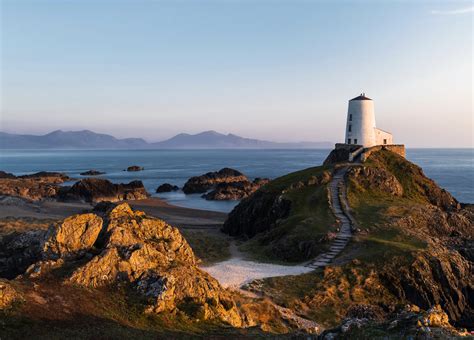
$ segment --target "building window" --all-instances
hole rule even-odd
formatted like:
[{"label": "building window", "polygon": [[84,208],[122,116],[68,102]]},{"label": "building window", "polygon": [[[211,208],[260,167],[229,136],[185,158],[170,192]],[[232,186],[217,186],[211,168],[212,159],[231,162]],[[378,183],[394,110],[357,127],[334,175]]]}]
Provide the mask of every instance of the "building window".
[{"label": "building window", "polygon": [[349,117],[349,121],[352,121],[352,114],[350,114]]},{"label": "building window", "polygon": [[351,127],[353,126],[349,125],[348,127],[348,131],[351,132]]},{"label": "building window", "polygon": [[383,144],[387,144],[387,139],[383,139]]},{"label": "building window", "polygon": [[358,140],[356,139],[354,139],[354,144],[357,144]]},{"label": "building window", "polygon": [[348,144],[351,144],[351,139],[349,137],[348,142]]}]

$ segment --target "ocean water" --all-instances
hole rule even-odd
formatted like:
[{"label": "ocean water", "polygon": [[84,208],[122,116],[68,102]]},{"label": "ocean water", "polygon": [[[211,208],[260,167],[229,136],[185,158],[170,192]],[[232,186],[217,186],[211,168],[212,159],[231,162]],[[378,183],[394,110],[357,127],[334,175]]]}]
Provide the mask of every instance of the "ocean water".
[{"label": "ocean water", "polygon": [[[0,150],[0,170],[20,175],[41,171],[54,171],[63,172],[74,178],[83,178],[78,173],[93,169],[107,172],[102,176],[116,183],[127,182],[134,180],[142,180],[148,192],[173,204],[194,208],[229,212],[238,202],[206,201],[198,195],[185,195],[181,192],[155,194],[156,187],[166,182],[182,187],[188,178],[226,167],[234,168],[246,174],[249,178],[262,177],[275,178],[290,172],[321,164],[331,150],[316,149],[318,150]],[[456,197],[461,202],[474,203],[474,149],[407,149],[407,158],[422,167],[426,175],[430,177]],[[122,171],[130,165],[138,165],[144,167],[145,171],[135,172]]]}]

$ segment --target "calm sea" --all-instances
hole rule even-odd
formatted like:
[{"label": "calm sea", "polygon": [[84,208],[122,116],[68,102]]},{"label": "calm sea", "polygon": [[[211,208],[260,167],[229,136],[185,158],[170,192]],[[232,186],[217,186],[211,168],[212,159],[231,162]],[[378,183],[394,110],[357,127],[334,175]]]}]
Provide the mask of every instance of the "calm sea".
[{"label": "calm sea", "polygon": [[[220,169],[224,167],[231,167],[243,172],[250,178],[261,177],[275,178],[290,172],[321,164],[331,150],[46,150],[0,150],[0,169],[18,175],[41,171],[53,171],[64,172],[75,178],[82,178],[78,173],[91,169],[103,171],[107,173],[104,177],[116,183],[142,180],[147,190],[155,196],[161,197],[173,204],[189,207],[227,212],[233,208],[236,202],[226,202],[206,201],[198,195],[185,195],[181,192],[160,194],[154,193],[157,186],[166,182],[182,186],[189,177]],[[407,149],[407,158],[422,167],[426,175],[430,177],[456,197],[461,202],[474,203],[474,149]],[[122,170],[131,165],[143,166],[146,170],[139,172],[127,172]]]}]

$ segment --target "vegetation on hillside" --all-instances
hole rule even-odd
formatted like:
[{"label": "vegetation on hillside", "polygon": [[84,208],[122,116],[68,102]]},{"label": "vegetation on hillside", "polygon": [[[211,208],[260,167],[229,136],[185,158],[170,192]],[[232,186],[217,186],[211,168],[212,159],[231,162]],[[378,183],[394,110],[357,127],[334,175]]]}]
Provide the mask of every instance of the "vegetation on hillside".
[{"label": "vegetation on hillside", "polygon": [[245,251],[261,260],[275,262],[281,261],[292,262],[300,262],[314,257],[327,247],[328,233],[336,231],[337,225],[329,206],[327,185],[331,177],[332,167],[321,166],[300,171],[275,179],[260,189],[250,197],[242,201],[230,214],[224,226],[224,231],[232,235],[237,235],[249,240],[240,247]]},{"label": "vegetation on hillside", "polygon": [[[249,284],[249,289],[271,297],[279,304],[296,310],[303,316],[329,327],[335,326],[351,315],[351,311],[362,306],[373,314],[369,319],[375,322],[388,319],[405,304],[414,304],[426,310],[438,303],[447,312],[452,322],[462,325],[472,324],[472,308],[468,297],[474,287],[470,279],[470,262],[472,258],[472,246],[474,214],[469,208],[461,209],[458,203],[452,196],[423,174],[422,169],[390,151],[382,150],[372,154],[365,164],[352,167],[347,174],[347,195],[358,229],[348,246],[332,265],[321,271],[295,276],[269,278]],[[382,331],[374,326],[371,330],[386,335],[391,332]]]}]

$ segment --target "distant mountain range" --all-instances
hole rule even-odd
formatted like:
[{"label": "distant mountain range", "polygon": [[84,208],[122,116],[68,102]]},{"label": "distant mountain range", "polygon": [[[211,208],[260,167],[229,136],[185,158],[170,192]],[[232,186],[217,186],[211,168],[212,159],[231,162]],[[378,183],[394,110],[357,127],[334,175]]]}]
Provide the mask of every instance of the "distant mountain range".
[{"label": "distant mountain range", "polygon": [[311,142],[281,143],[241,137],[233,134],[222,134],[215,131],[207,131],[193,135],[182,133],[171,138],[160,142],[150,143],[140,138],[134,138],[118,139],[110,135],[96,133],[88,130],[76,131],[64,131],[58,130],[44,135],[28,135],[12,134],[0,132],[0,149],[204,149],[211,148],[226,149],[239,148],[243,149],[247,148],[254,149],[282,149],[289,148],[293,149],[310,148],[332,148],[334,143],[328,142]]}]

